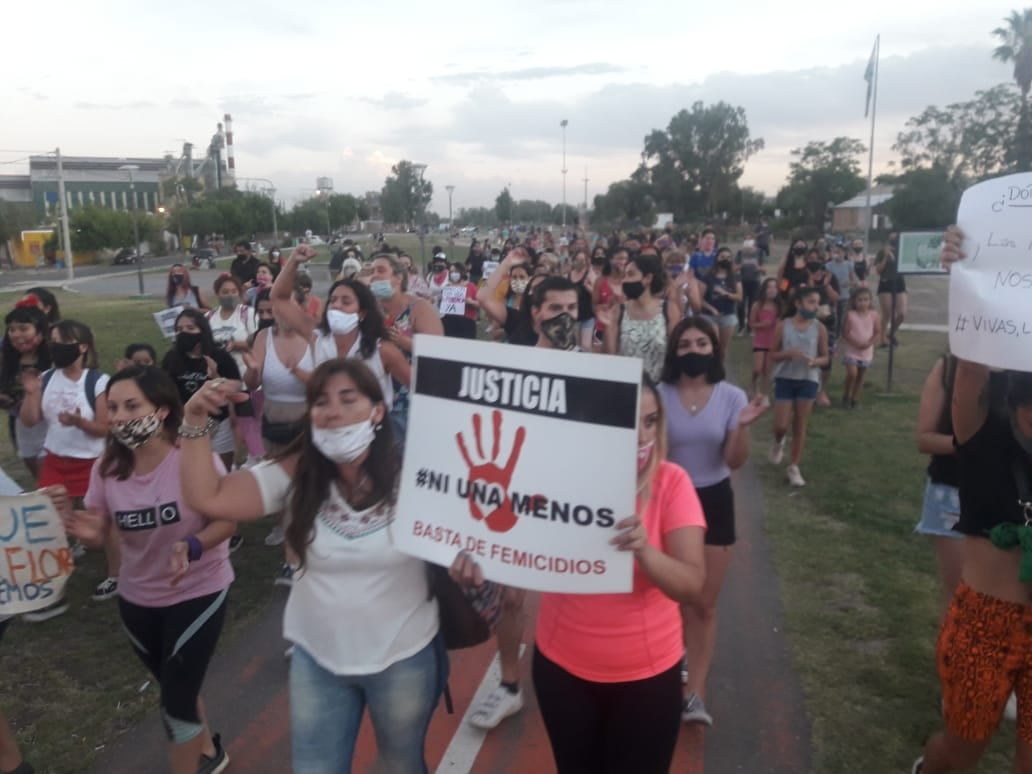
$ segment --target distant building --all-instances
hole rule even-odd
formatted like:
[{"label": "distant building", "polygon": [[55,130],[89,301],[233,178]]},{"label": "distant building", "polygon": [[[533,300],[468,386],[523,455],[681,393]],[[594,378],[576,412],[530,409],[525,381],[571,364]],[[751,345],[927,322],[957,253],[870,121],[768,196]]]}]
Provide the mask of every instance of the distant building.
[{"label": "distant building", "polygon": [[[832,215],[831,228],[834,233],[861,232],[866,228],[867,208],[867,192],[865,191],[852,198],[832,207]],[[892,200],[895,189],[891,186],[877,186],[871,189],[871,205],[873,213],[872,231],[884,231],[892,228],[892,222],[886,212],[888,203]]]}]

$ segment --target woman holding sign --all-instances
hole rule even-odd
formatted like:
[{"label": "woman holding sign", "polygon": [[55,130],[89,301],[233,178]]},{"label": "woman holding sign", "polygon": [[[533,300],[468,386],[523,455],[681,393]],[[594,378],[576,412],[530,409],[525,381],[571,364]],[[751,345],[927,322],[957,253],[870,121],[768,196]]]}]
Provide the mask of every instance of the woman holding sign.
[{"label": "woman holding sign", "polygon": [[[110,430],[101,459],[93,466],[84,509],[72,513],[68,530],[86,544],[103,545],[113,536],[120,544],[122,560],[119,593],[119,614],[134,651],[161,687],[161,713],[169,740],[168,755],[172,774],[218,773],[230,762],[218,735],[210,735],[199,696],[203,679],[223,626],[228,589],[234,578],[229,559],[229,540],[236,530],[233,523],[208,520],[184,501],[180,485],[180,470],[185,454],[195,451],[176,447],[183,412],[176,385],[169,375],[157,367],[132,366],[117,373],[108,384],[104,402]],[[209,445],[207,465],[225,470]],[[217,422],[205,416],[211,428]]]},{"label": "woman holding sign", "polygon": [[[469,339],[476,339],[476,325],[479,314],[479,306],[477,286],[467,278],[465,266],[460,263],[452,263],[449,267],[449,282],[442,294],[441,311],[441,319],[444,329],[444,336]],[[447,303],[450,290],[455,293],[456,300],[453,304]]]},{"label": "woman holding sign", "polygon": [[[705,572],[703,546],[705,518],[690,478],[680,466],[666,461],[666,420],[662,400],[653,383],[646,382],[641,392],[637,459],[638,513],[617,524],[618,534],[611,540],[615,550],[634,552],[634,588],[629,594],[542,594],[537,623],[532,671],[536,694],[559,774],[624,774],[668,774],[679,734],[681,701],[680,666],[683,649],[680,608],[703,590]],[[486,584],[479,567],[470,555],[460,552],[452,567],[452,576],[466,587]]]},{"label": "woman holding sign", "polygon": [[368,707],[384,769],[401,774],[426,772],[424,749],[428,724],[447,680],[447,657],[438,629],[438,604],[429,592],[425,563],[397,551],[390,538],[400,468],[382,387],[370,368],[355,360],[333,359],[317,367],[307,383],[307,415],[302,434],[278,459],[221,478],[211,456],[209,415],[243,396],[235,382],[210,383],[187,403],[183,437],[182,487],[190,505],[217,519],[252,520],[284,509],[288,511],[287,543],[301,562],[285,611],[284,634],[295,646],[290,668],[290,705],[294,774],[323,774],[350,771],[362,717]]}]

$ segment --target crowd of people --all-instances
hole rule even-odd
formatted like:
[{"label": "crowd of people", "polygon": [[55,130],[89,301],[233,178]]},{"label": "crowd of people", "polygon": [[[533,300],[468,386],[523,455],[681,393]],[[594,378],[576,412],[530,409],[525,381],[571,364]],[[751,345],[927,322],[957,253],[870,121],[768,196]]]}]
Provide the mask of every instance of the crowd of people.
[{"label": "crowd of people", "polygon": [[[202,683],[226,615],[239,522],[269,518],[268,546],[282,546],[283,564],[274,581],[291,589],[283,626],[290,659],[289,693],[293,768],[297,774],[349,771],[362,716],[368,708],[381,760],[391,772],[424,772],[427,727],[446,685],[450,664],[425,564],[395,549],[390,537],[407,426],[415,334],[491,340],[500,344],[639,358],[643,368],[638,437],[637,506],[614,530],[613,549],[634,554],[634,591],[623,595],[543,594],[534,629],[530,674],[559,772],[668,772],[681,723],[716,723],[705,703],[716,642],[717,605],[737,537],[733,472],[749,460],[751,427],[774,403],[769,462],[780,466],[791,433],[787,481],[800,487],[807,428],[814,406],[830,406],[827,375],[837,360],[845,371],[842,407],[856,409],[877,346],[897,346],[899,315],[884,327],[867,283],[872,267],[897,295],[894,238],[872,259],[863,244],[793,241],[782,262],[772,260],[769,229],[763,224],[739,245],[720,245],[712,228],[695,235],[666,230],[596,238],[541,232],[474,244],[463,261],[435,247],[425,276],[410,256],[381,242],[367,259],[356,245],[344,245],[324,302],[313,295],[308,244],[259,262],[246,242],[210,289],[197,286],[184,265],[170,267],[165,302],[176,311],[171,347],[161,356],[147,344],[128,344],[111,377],[103,373],[89,326],[61,318],[56,298],[43,288],[31,290],[7,315],[0,370],[0,398],[10,415],[10,436],[30,475],[59,502],[77,556],[88,547],[105,551],[107,569],[92,598],[117,601],[128,644],[159,684],[172,774],[224,771],[229,759],[220,737],[210,729],[201,696]],[[468,716],[480,729],[492,729],[523,708],[519,652],[527,626],[524,591],[487,582],[471,556],[458,555],[450,574],[471,595],[498,598],[491,622],[501,664],[500,682]],[[922,449],[948,459],[950,437],[974,455],[1011,434],[1005,423],[979,430],[985,416],[942,417],[966,395],[974,412],[983,371],[964,363],[940,366],[955,376],[922,410]],[[980,616],[1015,613],[1018,594],[987,566],[982,583],[954,568],[948,578]],[[752,337],[748,391],[729,380],[728,358],[735,336]],[[0,722],[0,772],[32,772],[21,759]],[[935,500],[958,476],[942,461],[928,488]],[[68,601],[62,599],[22,618],[37,623],[62,615]],[[941,769],[950,739],[926,753],[924,774]],[[979,502],[974,534],[1000,501]],[[947,708],[961,707],[969,693],[945,692]],[[964,628],[956,612],[947,615],[947,632]],[[996,590],[1003,598],[996,607],[977,601]],[[990,566],[1001,549],[986,547],[984,561]],[[932,388],[948,383],[941,373],[928,381]]]}]

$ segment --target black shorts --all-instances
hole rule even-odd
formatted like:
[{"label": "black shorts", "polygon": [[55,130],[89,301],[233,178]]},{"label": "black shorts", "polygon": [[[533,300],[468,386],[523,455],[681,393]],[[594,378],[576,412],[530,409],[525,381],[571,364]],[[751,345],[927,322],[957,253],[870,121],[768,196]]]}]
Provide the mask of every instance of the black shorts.
[{"label": "black shorts", "polygon": [[700,501],[707,524],[705,539],[705,544],[713,546],[730,546],[736,543],[734,496],[730,478],[727,478],[716,484],[704,487],[697,487],[696,491]]},{"label": "black shorts", "polygon": [[891,279],[884,279],[880,280],[877,290],[877,295],[897,293],[902,294],[907,292],[905,280],[904,276],[897,276],[894,281]]},{"label": "black shorts", "polygon": [[2,640],[3,636],[8,625],[10,621],[9,617],[4,619],[0,621],[0,640]]}]

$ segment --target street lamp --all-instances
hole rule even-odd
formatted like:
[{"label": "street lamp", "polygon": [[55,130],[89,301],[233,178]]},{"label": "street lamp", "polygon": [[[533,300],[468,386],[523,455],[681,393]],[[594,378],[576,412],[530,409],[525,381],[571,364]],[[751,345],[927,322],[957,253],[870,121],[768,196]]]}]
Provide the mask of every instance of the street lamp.
[{"label": "street lamp", "polygon": [[455,188],[455,185],[447,185],[446,190],[448,194],[449,202],[449,232],[453,232],[452,202],[452,199]]},{"label": "street lamp", "polygon": [[560,125],[562,129],[562,214],[562,220],[563,236],[566,232],[566,177],[567,173],[566,158],[566,129],[568,125],[568,119],[563,119]]},{"label": "street lamp", "polygon": [[[411,166],[418,175],[419,182],[417,203],[420,215],[419,221],[425,220],[425,214],[423,211],[423,177],[428,165],[424,163],[415,163]],[[417,223],[418,227],[418,232],[421,248],[421,258],[423,271],[426,272],[425,247],[425,237],[424,230],[421,223]]]},{"label": "street lamp", "polygon": [[135,194],[134,177],[134,172],[139,170],[139,165],[128,164],[119,166],[119,170],[128,172],[130,192],[132,200],[132,216],[134,237],[136,249],[136,256],[139,296],[145,296],[142,265],[143,261],[138,230],[137,203]]}]

